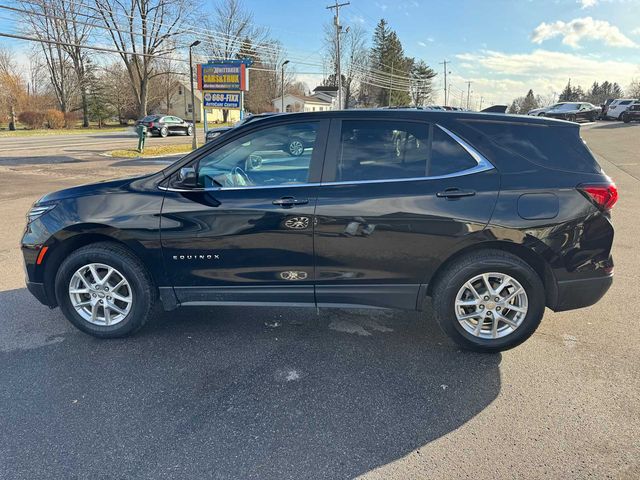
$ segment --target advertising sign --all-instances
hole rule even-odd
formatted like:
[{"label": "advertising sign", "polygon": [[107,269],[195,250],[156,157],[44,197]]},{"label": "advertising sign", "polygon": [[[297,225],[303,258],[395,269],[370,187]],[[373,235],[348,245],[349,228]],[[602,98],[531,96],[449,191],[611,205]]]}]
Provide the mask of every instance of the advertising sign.
[{"label": "advertising sign", "polygon": [[229,60],[224,62],[212,62],[198,65],[198,83],[200,90],[207,91],[213,90],[222,91],[247,91],[246,76],[246,62]]},{"label": "advertising sign", "polygon": [[203,103],[204,107],[208,107],[228,109],[241,109],[241,92],[204,92],[203,97]]}]

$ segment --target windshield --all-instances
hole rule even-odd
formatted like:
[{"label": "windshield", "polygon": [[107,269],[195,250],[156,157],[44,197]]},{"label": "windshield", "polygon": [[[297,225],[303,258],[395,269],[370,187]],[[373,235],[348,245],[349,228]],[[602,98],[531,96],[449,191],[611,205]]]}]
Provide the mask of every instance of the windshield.
[{"label": "windshield", "polygon": [[578,109],[580,104],[576,103],[564,103],[553,107],[552,110],[557,111],[565,111],[576,110]]}]

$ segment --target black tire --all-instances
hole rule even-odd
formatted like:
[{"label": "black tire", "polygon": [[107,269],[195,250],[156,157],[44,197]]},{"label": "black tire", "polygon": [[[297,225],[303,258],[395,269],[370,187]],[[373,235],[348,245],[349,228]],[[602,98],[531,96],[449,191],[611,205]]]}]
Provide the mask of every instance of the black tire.
[{"label": "black tire", "polygon": [[624,116],[624,112],[622,113],[618,116],[618,120],[621,121],[623,120]]},{"label": "black tire", "polygon": [[630,123],[631,120],[629,116],[623,114],[622,119],[623,122],[626,123]]},{"label": "black tire", "polygon": [[572,122],[576,122],[577,120],[576,115],[569,115],[568,117],[568,121]]},{"label": "black tire", "polygon": [[[492,353],[510,349],[522,343],[534,333],[542,318],[545,307],[545,293],[543,284],[537,273],[525,262],[515,255],[499,250],[488,249],[466,255],[456,260],[437,276],[432,293],[434,314],[443,331],[462,348],[480,352]],[[456,317],[455,308],[456,296],[465,283],[478,274],[493,272],[508,274],[520,283],[528,296],[528,310],[521,324],[511,333],[501,338],[487,339],[477,337],[466,331]]]},{"label": "black tire", "polygon": [[[85,246],[73,252],[63,261],[55,277],[55,292],[58,303],[62,311],[68,320],[80,330],[93,336],[101,338],[114,338],[128,336],[140,329],[147,321],[157,298],[156,291],[150,276],[139,259],[126,248],[115,243],[107,242],[101,242]],[[78,314],[71,302],[69,291],[71,278],[78,269],[91,263],[101,263],[112,267],[123,274],[131,287],[133,300],[130,311],[119,323],[110,326],[93,324]]]},{"label": "black tire", "polygon": [[191,136],[193,133],[193,128],[192,126],[188,126],[186,130],[186,134],[187,136]]},{"label": "black tire", "polygon": [[168,136],[169,132],[167,127],[162,127],[159,132],[159,134],[162,138],[166,138]]}]

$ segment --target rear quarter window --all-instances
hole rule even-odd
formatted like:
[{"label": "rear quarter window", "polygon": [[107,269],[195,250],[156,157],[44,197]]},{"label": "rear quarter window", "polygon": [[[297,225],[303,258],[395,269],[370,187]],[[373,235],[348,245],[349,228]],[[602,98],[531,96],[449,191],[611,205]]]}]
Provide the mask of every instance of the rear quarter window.
[{"label": "rear quarter window", "polygon": [[550,126],[534,124],[485,121],[471,121],[464,123],[503,148],[523,158],[532,163],[545,168],[562,171],[592,173],[600,173],[601,169],[594,157],[580,136],[578,127]]}]

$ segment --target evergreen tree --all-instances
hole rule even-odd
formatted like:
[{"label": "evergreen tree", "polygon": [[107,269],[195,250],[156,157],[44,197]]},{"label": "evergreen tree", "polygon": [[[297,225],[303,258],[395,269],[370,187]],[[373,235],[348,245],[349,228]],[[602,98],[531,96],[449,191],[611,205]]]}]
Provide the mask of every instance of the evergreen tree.
[{"label": "evergreen tree", "polygon": [[433,89],[432,84],[432,80],[436,75],[435,71],[426,64],[422,59],[418,61],[412,61],[411,75],[412,79],[412,83],[411,92],[412,102],[414,106],[423,106],[430,102]]},{"label": "evergreen tree", "polygon": [[531,110],[539,108],[538,102],[534,94],[532,89],[530,89],[524,99],[521,106],[521,111],[517,113],[526,114]]},{"label": "evergreen tree", "polygon": [[393,105],[398,106],[408,106],[411,102],[408,85],[408,77],[414,60],[406,57],[400,40],[395,31],[391,30],[386,21],[381,19],[375,29],[373,39],[370,57],[370,67],[373,73],[371,77],[378,80],[372,81],[375,85],[370,91],[370,95],[379,106]]}]

